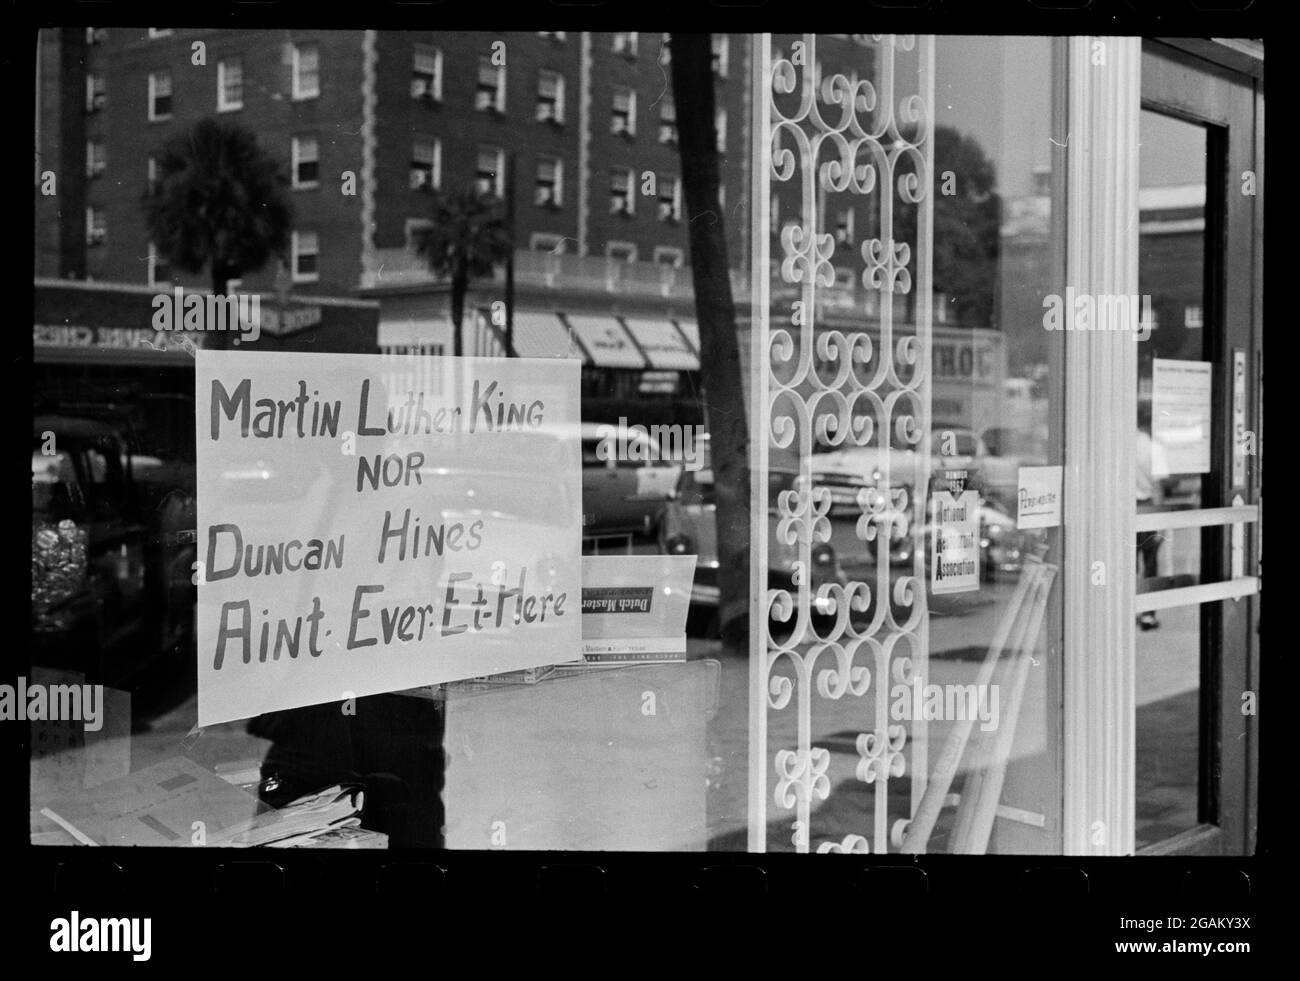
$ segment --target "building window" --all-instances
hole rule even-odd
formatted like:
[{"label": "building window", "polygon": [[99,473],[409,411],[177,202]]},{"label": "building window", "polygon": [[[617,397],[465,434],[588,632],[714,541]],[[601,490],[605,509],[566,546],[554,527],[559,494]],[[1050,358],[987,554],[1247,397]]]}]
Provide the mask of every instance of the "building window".
[{"label": "building window", "polygon": [[[148,286],[165,286],[170,284],[171,274],[170,265],[165,258],[159,254],[155,244],[151,241],[148,245]],[[228,289],[232,288],[230,283],[227,283]]]},{"label": "building window", "polygon": [[725,35],[714,35],[712,39],[712,65],[713,71],[718,77],[725,78],[728,74],[729,36]]},{"label": "building window", "polygon": [[88,178],[94,178],[100,176],[106,168],[106,161],[105,146],[101,140],[89,140],[86,145],[86,174]]},{"label": "building window", "polygon": [[726,110],[719,108],[715,114],[715,125],[718,153],[726,153],[727,115]]},{"label": "building window", "polygon": [[173,29],[157,28],[148,28],[148,39],[158,39],[168,37],[173,33]]},{"label": "building window", "polygon": [[170,72],[166,71],[151,72],[148,77],[149,119],[153,121],[169,119],[172,112],[172,81]]},{"label": "building window", "polygon": [[540,70],[538,76],[537,107],[536,114],[538,121],[550,121],[558,124],[564,122],[564,78],[562,74],[547,70]]},{"label": "building window", "polygon": [[433,101],[442,101],[442,52],[433,46],[417,45],[414,50],[411,89],[412,98]]},{"label": "building window", "polygon": [[854,241],[855,211],[851,208],[839,213],[836,226],[835,239],[837,243],[852,247]]},{"label": "building window", "polygon": [[86,212],[86,240],[88,245],[93,246],[102,244],[106,237],[106,217],[102,209],[87,207]]},{"label": "building window", "polygon": [[637,53],[638,32],[615,32],[613,36],[612,49],[615,53],[635,57]]},{"label": "building window", "polygon": [[217,110],[221,112],[238,110],[242,108],[243,81],[242,58],[221,59],[218,63],[218,87]]},{"label": "building window", "polygon": [[293,136],[291,145],[292,167],[292,186],[296,189],[315,188],[319,182],[319,144],[316,135]]},{"label": "building window", "polygon": [[537,32],[539,37],[559,43],[564,43],[567,37],[567,32],[561,32]]},{"label": "building window", "polygon": [[530,237],[529,245],[530,251],[534,251],[557,255],[565,253],[565,238],[561,235],[549,233],[533,233]]},{"label": "building window", "polygon": [[504,113],[505,109],[506,75],[504,65],[494,65],[490,56],[480,56],[479,61],[475,107],[477,111]]},{"label": "building window", "polygon": [[106,102],[106,82],[104,76],[97,74],[88,74],[86,80],[86,112],[92,113],[103,109]]},{"label": "building window", "polygon": [[665,95],[661,100],[660,109],[659,142],[663,144],[675,144],[678,140],[675,110],[675,104],[672,98]]},{"label": "building window", "polygon": [[675,177],[666,177],[659,178],[658,185],[658,216],[660,221],[676,222],[680,220],[681,207],[680,203],[681,185],[679,180]]},{"label": "building window", "polygon": [[108,32],[106,28],[94,28],[88,27],[86,30],[86,44],[91,46],[105,43],[107,39]]},{"label": "building window", "polygon": [[629,136],[635,135],[635,124],[636,94],[634,90],[626,87],[615,87],[613,94],[613,104],[611,124],[611,132],[615,134],[623,134]]},{"label": "building window", "polygon": [[535,202],[538,206],[557,208],[562,204],[563,178],[563,163],[559,158],[548,156],[539,156],[537,160],[537,168],[535,192]]},{"label": "building window", "polygon": [[659,246],[654,249],[654,259],[655,263],[679,268],[683,265],[684,259],[684,254],[682,249],[674,247]]},{"label": "building window", "polygon": [[635,210],[635,201],[633,191],[635,179],[635,173],[629,168],[616,168],[611,171],[611,214],[633,215]]},{"label": "building window", "polygon": [[496,147],[480,146],[477,153],[476,190],[480,195],[487,194],[501,199],[504,195],[504,151]]},{"label": "building window", "polygon": [[441,186],[441,142],[434,138],[420,138],[413,141],[410,174],[410,185],[412,189],[434,190]]},{"label": "building window", "polygon": [[292,277],[295,282],[313,282],[319,279],[319,245],[317,232],[293,231],[292,236]]},{"label": "building window", "polygon": [[634,243],[620,242],[608,242],[606,248],[606,254],[607,258],[622,262],[637,262],[637,247]]},{"label": "building window", "polygon": [[297,101],[319,97],[320,92],[320,70],[319,48],[315,45],[295,45],[292,49],[292,98]]},{"label": "building window", "polygon": [[1188,329],[1199,329],[1203,328],[1203,316],[1202,307],[1198,305],[1189,305],[1184,308],[1184,326]]}]

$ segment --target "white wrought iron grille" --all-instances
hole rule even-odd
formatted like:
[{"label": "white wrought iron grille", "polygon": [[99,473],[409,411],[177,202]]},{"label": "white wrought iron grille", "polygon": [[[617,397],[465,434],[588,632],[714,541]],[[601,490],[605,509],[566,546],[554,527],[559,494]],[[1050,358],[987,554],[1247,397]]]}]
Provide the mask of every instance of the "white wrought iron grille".
[{"label": "white wrought iron grille", "polygon": [[[755,42],[755,199],[760,214],[754,240],[754,414],[753,575],[765,595],[752,635],[758,642],[751,668],[750,850],[792,846],[798,851],[883,853],[897,847],[926,786],[926,722],[893,722],[889,710],[890,690],[925,672],[928,653],[924,535],[930,432],[933,37],[889,36],[806,36],[790,38],[759,35]],[[814,715],[834,708],[838,720],[851,705],[851,744],[857,759],[851,779],[869,785],[869,807],[831,820],[813,812],[832,790],[831,749],[814,743]],[[814,575],[814,560],[831,538],[832,505],[851,508],[858,550],[869,559],[843,581]],[[876,448],[880,471],[831,489],[817,470],[815,448],[832,452],[853,447]],[[772,546],[795,550],[790,582],[768,587]],[[910,564],[890,560],[909,542]],[[794,470],[788,487],[771,475]]]}]

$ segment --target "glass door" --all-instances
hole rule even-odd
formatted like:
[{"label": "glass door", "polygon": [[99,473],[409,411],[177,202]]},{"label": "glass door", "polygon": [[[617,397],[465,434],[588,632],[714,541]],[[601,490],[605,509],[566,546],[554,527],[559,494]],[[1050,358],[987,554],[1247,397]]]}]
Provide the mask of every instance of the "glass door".
[{"label": "glass door", "polygon": [[1199,851],[1235,854],[1252,851],[1257,659],[1258,583],[1256,572],[1260,484],[1256,406],[1262,338],[1258,328],[1257,253],[1256,103],[1252,83],[1203,66],[1175,50],[1151,42],[1143,49],[1139,179],[1139,283],[1144,321],[1139,337],[1137,415],[1134,421],[1136,565],[1135,701],[1136,705],[1135,843],[1139,852]]}]

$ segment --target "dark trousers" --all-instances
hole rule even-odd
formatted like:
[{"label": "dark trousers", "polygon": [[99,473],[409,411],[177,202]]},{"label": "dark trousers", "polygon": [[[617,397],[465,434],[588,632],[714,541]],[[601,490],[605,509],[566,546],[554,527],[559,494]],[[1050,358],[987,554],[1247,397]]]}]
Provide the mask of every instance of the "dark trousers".
[{"label": "dark trousers", "polygon": [[362,826],[388,835],[390,847],[442,848],[444,839],[442,793],[445,765],[443,751],[444,703],[400,694],[381,694],[355,699],[355,714],[343,714],[341,703],[331,703],[267,714],[251,721],[249,732],[273,740],[262,766],[263,781],[273,777],[278,785],[260,794],[268,804],[279,807],[305,794],[336,783],[359,783],[366,789]]}]

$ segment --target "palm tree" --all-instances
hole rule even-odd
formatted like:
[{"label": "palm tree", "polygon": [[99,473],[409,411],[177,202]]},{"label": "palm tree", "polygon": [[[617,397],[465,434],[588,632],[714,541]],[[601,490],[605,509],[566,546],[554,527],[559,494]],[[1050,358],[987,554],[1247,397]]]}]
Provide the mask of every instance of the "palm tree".
[{"label": "palm tree", "polygon": [[[214,295],[225,295],[229,281],[260,269],[273,257],[286,257],[293,217],[288,178],[277,161],[263,150],[252,131],[235,123],[206,118],[169,140],[157,155],[157,182],[147,191],[143,202],[148,232],[159,253],[177,268],[195,275],[208,267]],[[219,332],[208,340],[223,347],[227,336]]]},{"label": "palm tree", "polygon": [[471,280],[492,275],[496,266],[510,258],[513,242],[499,199],[492,195],[470,188],[445,194],[434,191],[430,215],[433,224],[416,232],[416,251],[427,260],[431,272],[450,281],[451,316],[453,328],[453,354],[460,357],[463,346],[461,329],[465,299]]}]

